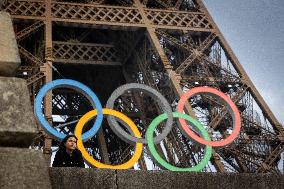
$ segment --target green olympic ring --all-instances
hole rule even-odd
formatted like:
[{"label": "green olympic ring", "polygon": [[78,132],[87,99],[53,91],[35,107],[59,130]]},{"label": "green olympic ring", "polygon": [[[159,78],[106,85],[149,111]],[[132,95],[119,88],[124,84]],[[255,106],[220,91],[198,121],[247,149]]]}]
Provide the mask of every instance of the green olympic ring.
[{"label": "green olympic ring", "polygon": [[[167,119],[167,114],[164,113],[155,118],[151,123],[146,132],[146,139],[148,143],[148,148],[151,153],[152,157],[156,160],[158,164],[167,169],[173,171],[179,171],[186,172],[200,171],[206,166],[210,159],[212,155],[212,146],[210,146],[206,145],[204,158],[196,165],[192,167],[188,168],[183,168],[177,167],[172,165],[167,162],[160,156],[155,148],[154,140],[153,139],[153,135],[156,128],[162,121]],[[205,140],[210,141],[210,138],[208,133],[199,121],[192,118],[188,115],[177,112],[173,112],[173,117],[176,118],[181,118],[187,120],[192,125],[196,127],[201,133]]]}]

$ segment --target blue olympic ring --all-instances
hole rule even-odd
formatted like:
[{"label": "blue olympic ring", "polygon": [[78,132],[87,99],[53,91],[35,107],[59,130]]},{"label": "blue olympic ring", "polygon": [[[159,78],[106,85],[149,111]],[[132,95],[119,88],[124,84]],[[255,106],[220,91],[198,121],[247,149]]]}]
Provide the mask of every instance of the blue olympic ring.
[{"label": "blue olympic ring", "polygon": [[88,131],[82,135],[82,140],[85,141],[93,137],[98,131],[100,127],[103,120],[102,106],[98,98],[94,92],[89,88],[85,85],[79,82],[73,80],[67,79],[58,79],[60,80],[55,80],[48,83],[43,86],[40,90],[36,97],[35,101],[34,110],[35,116],[38,121],[42,125],[46,132],[58,139],[62,140],[66,135],[57,131],[57,130],[53,128],[45,118],[44,114],[42,112],[42,102],[45,95],[49,90],[58,88],[62,87],[69,88],[73,89],[85,95],[87,98],[91,103],[94,109],[96,109],[98,113],[97,118],[92,128]]}]

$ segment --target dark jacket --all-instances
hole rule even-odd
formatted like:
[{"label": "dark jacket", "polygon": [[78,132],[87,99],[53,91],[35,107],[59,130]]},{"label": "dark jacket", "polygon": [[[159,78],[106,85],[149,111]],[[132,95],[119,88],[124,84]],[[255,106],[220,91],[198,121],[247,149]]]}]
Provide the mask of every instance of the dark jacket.
[{"label": "dark jacket", "polygon": [[85,167],[83,158],[81,152],[78,150],[77,149],[72,152],[72,155],[68,154],[65,149],[59,149],[56,153],[52,166],[55,167],[80,167],[84,168]]}]

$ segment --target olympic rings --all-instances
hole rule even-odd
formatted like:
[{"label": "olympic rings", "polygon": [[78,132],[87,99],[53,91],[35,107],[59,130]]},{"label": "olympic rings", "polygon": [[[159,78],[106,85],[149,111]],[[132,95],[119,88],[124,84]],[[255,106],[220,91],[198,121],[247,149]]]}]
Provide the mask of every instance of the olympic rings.
[{"label": "olympic rings", "polygon": [[181,124],[181,127],[186,134],[196,141],[202,144],[216,147],[220,146],[224,146],[232,142],[238,135],[240,131],[241,125],[241,121],[240,114],[237,107],[231,99],[223,93],[213,88],[209,87],[198,87],[190,90],[183,95],[178,103],[178,112],[182,113],[186,101],[192,96],[199,94],[208,94],[219,99],[225,104],[229,111],[233,119],[233,125],[234,129],[229,137],[223,140],[219,141],[207,141],[203,139],[198,136],[192,131],[190,130],[185,121],[185,120],[180,118],[179,120]]},{"label": "olympic rings", "polygon": [[87,132],[83,134],[82,138],[83,142],[89,139],[95,135],[99,129],[103,119],[102,108],[102,106],[98,98],[94,92],[89,88],[83,84],[79,82],[73,80],[67,79],[58,79],[60,80],[55,80],[50,82],[46,84],[42,87],[37,95],[35,100],[34,111],[36,118],[45,130],[45,131],[59,140],[62,140],[66,135],[58,132],[57,130],[50,126],[49,122],[46,120],[42,112],[41,107],[42,102],[44,97],[46,93],[52,89],[60,88],[61,87],[70,88],[75,90],[84,94],[91,103],[94,109],[97,109],[98,113],[98,115],[95,123],[93,127]]},{"label": "olympic rings", "polygon": [[[193,167],[189,168],[182,168],[171,165],[164,160],[162,158],[158,153],[155,148],[153,140],[153,136],[155,129],[161,121],[167,119],[167,115],[165,114],[161,114],[161,115],[155,118],[151,123],[147,130],[146,134],[146,138],[148,142],[148,148],[151,153],[153,158],[157,161],[157,163],[169,170],[174,171],[189,171],[187,172],[194,171],[200,171],[206,166],[210,159],[212,155],[212,147],[207,145],[205,150],[205,154],[203,159],[198,164]],[[210,139],[209,135],[200,122],[196,120],[185,114],[184,114],[177,112],[173,112],[174,119],[175,118],[180,118],[185,119],[195,126],[201,131],[202,135],[205,139],[206,140],[210,141]]]},{"label": "olympic rings", "polygon": [[[163,140],[170,132],[172,130],[173,122],[172,108],[171,107],[163,95],[156,90],[146,85],[142,84],[134,83],[130,83],[132,84],[128,84],[121,86],[114,91],[111,95],[107,102],[106,108],[113,109],[114,103],[117,98],[125,92],[131,89],[137,91],[142,91],[156,100],[160,101],[160,106],[163,111],[167,113],[168,118],[165,127],[161,133],[161,134],[154,138],[154,143],[157,144]],[[117,135],[123,140],[127,142],[128,143],[134,144],[138,142],[140,142],[144,144],[148,144],[147,143],[146,139],[141,139],[134,137],[130,135],[121,128],[113,116],[108,116],[107,120],[111,128],[114,132]]]},{"label": "olympic rings", "polygon": [[[60,133],[49,124],[45,118],[41,110],[42,106],[42,101],[45,95],[49,90],[61,87],[65,87],[73,89],[84,94],[90,101],[94,109],[83,116],[76,125],[75,134],[78,138],[78,147],[86,161],[98,168],[121,169],[127,169],[133,167],[141,156],[143,148],[143,144],[147,144],[150,152],[157,163],[169,170],[174,171],[200,171],[206,166],[212,155],[212,146],[223,146],[229,144],[237,137],[241,127],[241,123],[240,114],[236,106],[230,98],[223,93],[213,88],[207,87],[199,87],[191,89],[183,95],[178,103],[178,112],[172,112],[172,108],[164,97],[156,90],[146,85],[133,83],[124,85],[115,90],[107,101],[106,108],[102,109],[101,103],[93,91],[83,84],[73,80],[62,79],[60,80],[56,80],[48,83],[41,88],[35,100],[34,111],[36,118],[43,128],[51,135],[60,140],[62,140],[65,136],[64,134]],[[199,121],[194,119],[187,115],[182,113],[185,102],[191,97],[198,94],[208,94],[220,100],[228,109],[233,119],[233,130],[231,135],[226,139],[219,141],[211,141],[209,135],[206,130]],[[155,145],[162,141],[170,132],[173,126],[173,118],[179,118],[179,122],[181,123],[181,131],[186,137],[191,138],[200,143],[206,145],[204,157],[196,166],[189,168],[181,168],[171,165],[161,158],[155,149]],[[107,120],[111,129],[123,140],[133,145],[135,144],[135,152],[131,159],[127,162],[120,165],[107,165],[97,161],[93,157],[89,155],[83,144],[87,140],[94,136],[101,126],[104,114],[108,115]],[[122,94],[130,89],[137,91],[142,91],[153,98],[159,101],[159,105],[165,113],[158,116],[151,122],[146,132],[146,139],[142,138],[141,134],[134,122],[124,114],[115,110],[112,110],[115,100]],[[165,119],[167,119],[166,125],[163,131],[158,136],[152,137],[157,126]],[[97,116],[95,123],[89,131],[83,134],[82,133],[84,125],[95,116]],[[189,121],[190,124],[196,127],[200,131],[203,138],[200,137],[191,131],[187,125],[185,120]],[[119,122],[131,133],[129,134],[123,130],[118,123]]]},{"label": "olympic rings", "polygon": [[[92,110],[84,115],[78,122],[75,130],[75,134],[78,139],[78,143],[77,144],[78,148],[82,153],[83,156],[88,162],[96,167],[100,168],[117,169],[127,169],[133,167],[136,162],[138,161],[141,156],[143,148],[143,144],[141,143],[137,143],[136,146],[134,154],[130,160],[124,164],[112,166],[113,165],[108,165],[101,163],[97,161],[91,156],[89,154],[86,150],[81,139],[81,135],[84,125],[93,117],[97,115],[97,111],[96,110]],[[129,126],[133,132],[135,137],[141,138],[141,135],[137,127],[133,121],[129,118],[120,112],[110,109],[104,109],[102,110],[103,114],[112,115],[117,117],[124,121],[125,123],[129,125]]]}]

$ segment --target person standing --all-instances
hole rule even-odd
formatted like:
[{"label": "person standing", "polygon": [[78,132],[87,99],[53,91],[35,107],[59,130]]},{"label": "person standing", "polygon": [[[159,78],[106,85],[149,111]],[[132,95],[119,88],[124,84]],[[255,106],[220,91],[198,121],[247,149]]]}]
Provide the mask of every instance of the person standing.
[{"label": "person standing", "polygon": [[52,167],[80,167],[85,168],[85,166],[81,151],[77,149],[77,137],[74,135],[67,135],[62,141],[59,146],[59,150],[57,151],[53,162]]}]

